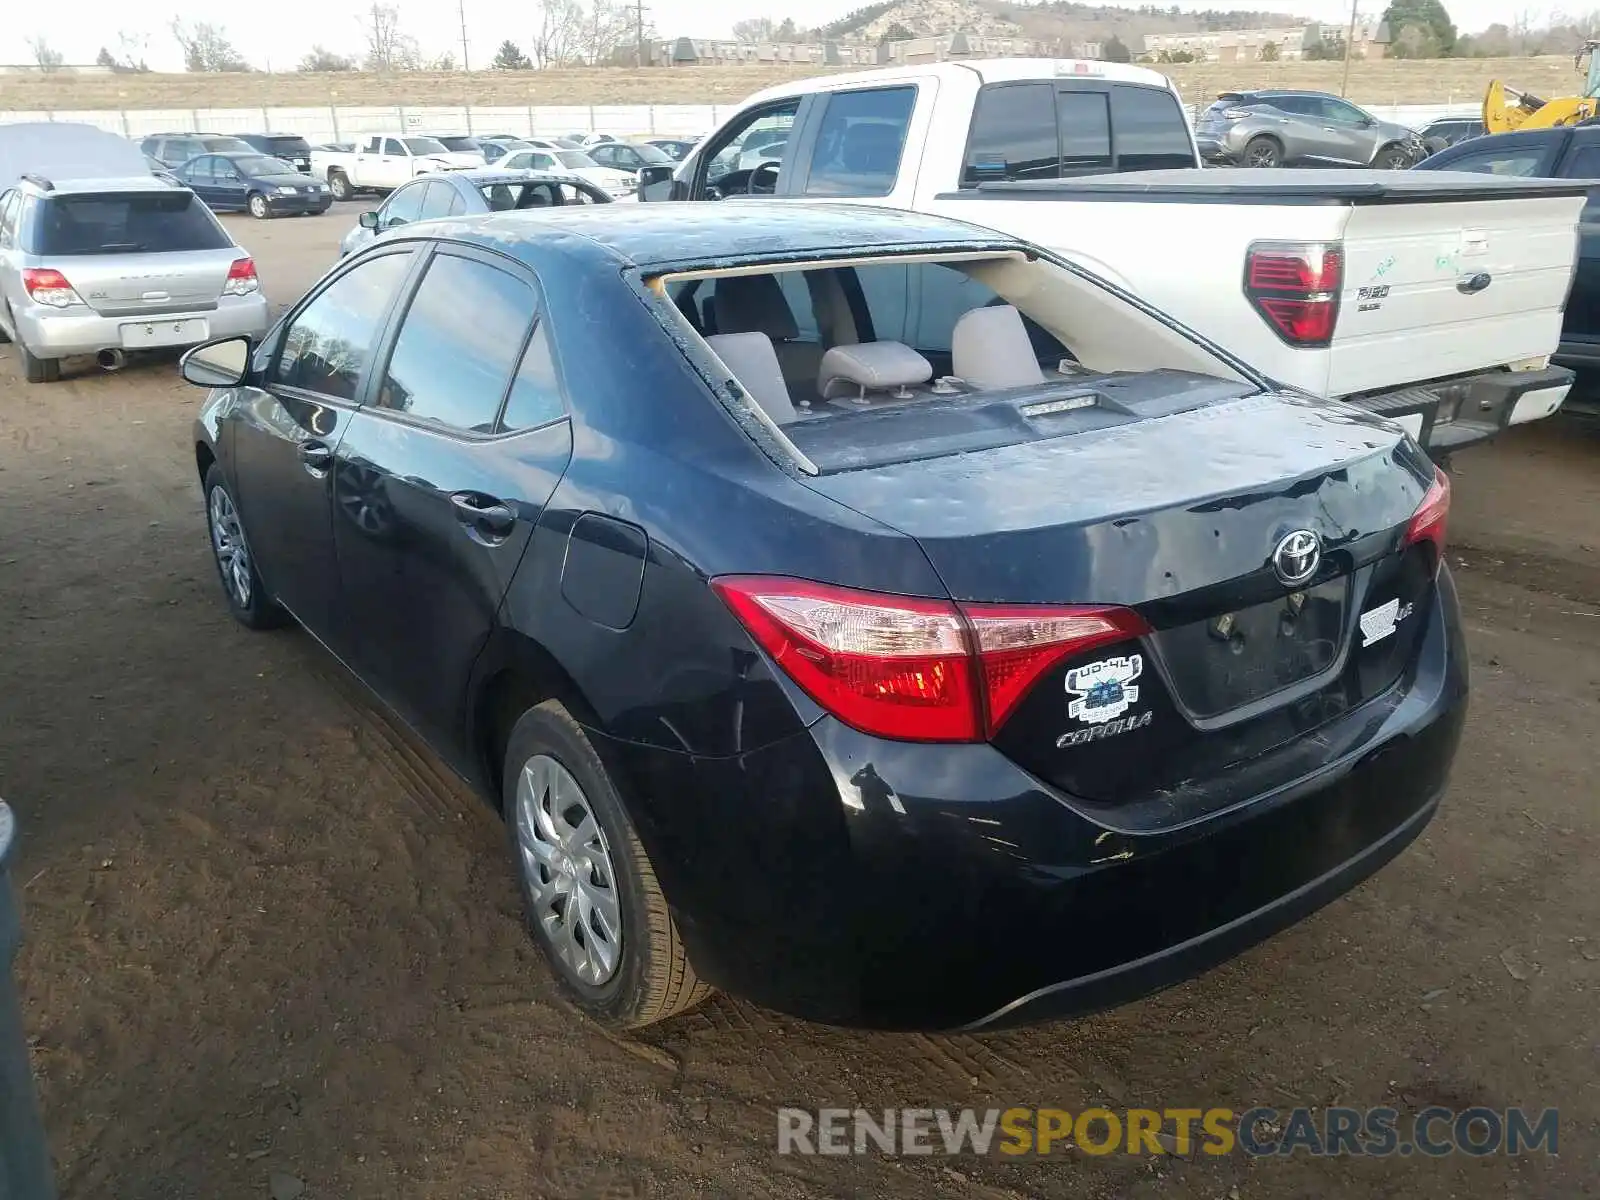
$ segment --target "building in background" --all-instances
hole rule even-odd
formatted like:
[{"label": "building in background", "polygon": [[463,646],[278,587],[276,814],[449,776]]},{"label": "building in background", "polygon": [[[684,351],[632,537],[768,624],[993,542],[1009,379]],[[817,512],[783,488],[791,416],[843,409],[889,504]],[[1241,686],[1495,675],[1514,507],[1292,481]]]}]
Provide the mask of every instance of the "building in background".
[{"label": "building in background", "polygon": [[[1327,41],[1342,41],[1348,34],[1348,28],[1312,23],[1290,27],[1151,35],[1145,37],[1145,55],[1158,60],[1162,53],[1186,52],[1199,61],[1229,63],[1269,61],[1275,57],[1280,61],[1297,61],[1305,58],[1307,49]],[[1388,40],[1387,29],[1378,21],[1357,21],[1352,51],[1355,58],[1376,59],[1384,57]],[[1263,59],[1263,48],[1269,44],[1276,46],[1276,52],[1268,51]]]},{"label": "building in background", "polygon": [[[1053,56],[1064,51],[1057,44],[1020,37],[954,33],[875,43],[843,40],[820,42],[759,42],[682,38],[656,43],[651,60],[659,66],[707,66],[737,64],[815,64],[821,66],[876,66],[929,63],[972,58]],[[1071,57],[1096,58],[1104,57],[1100,42],[1083,42],[1070,46]]]}]

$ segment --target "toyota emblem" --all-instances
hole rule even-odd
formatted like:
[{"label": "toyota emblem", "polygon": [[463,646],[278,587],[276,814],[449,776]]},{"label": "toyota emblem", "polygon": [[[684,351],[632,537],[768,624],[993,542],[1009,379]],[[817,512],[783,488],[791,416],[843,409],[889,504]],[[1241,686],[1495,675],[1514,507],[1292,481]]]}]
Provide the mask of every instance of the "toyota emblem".
[{"label": "toyota emblem", "polygon": [[1301,529],[1288,533],[1277,543],[1272,556],[1272,564],[1279,581],[1288,586],[1297,586],[1306,582],[1314,576],[1320,564],[1321,544],[1319,536],[1313,531]]}]

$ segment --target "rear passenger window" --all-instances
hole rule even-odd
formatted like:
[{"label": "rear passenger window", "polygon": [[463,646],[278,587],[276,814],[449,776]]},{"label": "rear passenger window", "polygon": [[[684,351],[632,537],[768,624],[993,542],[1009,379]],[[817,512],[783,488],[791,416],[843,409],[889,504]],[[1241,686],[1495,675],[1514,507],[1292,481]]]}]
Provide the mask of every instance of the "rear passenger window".
[{"label": "rear passenger window", "polygon": [[432,260],[406,312],[375,403],[381,407],[463,431],[491,434],[537,304],[530,285],[495,267],[451,254],[439,254]]},{"label": "rear passenger window", "polygon": [[1525,146],[1511,149],[1493,147],[1453,159],[1436,169],[1485,173],[1504,176],[1529,177],[1537,175],[1544,156],[1544,149],[1540,146]]},{"label": "rear passenger window", "polygon": [[816,142],[805,190],[807,195],[867,197],[888,195],[894,188],[916,94],[914,86],[837,93],[829,97]]},{"label": "rear passenger window", "polygon": [[937,264],[882,265],[859,267],[855,271],[877,341],[899,341],[921,352],[949,352],[955,324],[964,313],[997,300],[995,292],[959,271]]},{"label": "rear passenger window", "polygon": [[984,182],[1054,178],[1059,177],[1059,151],[1054,110],[1054,87],[1049,82],[985,87],[980,93],[973,120],[961,186],[972,187]]},{"label": "rear passenger window", "polygon": [[1194,154],[1185,117],[1175,97],[1166,90],[1123,85],[1115,85],[1111,94],[1111,115],[1116,139],[1117,169],[1123,172],[1193,167]]},{"label": "rear passenger window", "polygon": [[1565,178],[1595,180],[1600,178],[1600,146],[1588,146],[1578,150],[1563,167],[1561,173]]},{"label": "rear passenger window", "polygon": [[354,400],[380,327],[412,261],[410,252],[383,255],[369,259],[339,277],[307,305],[289,325],[272,377],[276,383],[343,400]]},{"label": "rear passenger window", "polygon": [[563,416],[565,411],[561,389],[552,353],[547,324],[541,319],[534,329],[520,363],[507,401],[501,427],[511,431],[531,428],[551,422]]},{"label": "rear passenger window", "polygon": [[1063,173],[1074,173],[1110,170],[1112,165],[1111,148],[1111,130],[1105,93],[1097,91],[1060,91],[1057,98]]}]

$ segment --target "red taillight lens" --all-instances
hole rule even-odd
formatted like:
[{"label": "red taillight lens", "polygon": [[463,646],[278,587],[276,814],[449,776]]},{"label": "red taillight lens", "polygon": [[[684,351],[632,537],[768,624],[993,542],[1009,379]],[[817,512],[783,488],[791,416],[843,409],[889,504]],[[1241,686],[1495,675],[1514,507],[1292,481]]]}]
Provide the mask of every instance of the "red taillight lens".
[{"label": "red taillight lens", "polygon": [[37,303],[59,308],[82,303],[72,286],[62,273],[54,269],[25,268],[21,273],[23,285],[31,300]]},{"label": "red taillight lens", "polygon": [[1244,293],[1261,316],[1284,340],[1295,346],[1326,346],[1331,340],[1337,318],[1340,289],[1342,285],[1342,249],[1335,244],[1254,243],[1247,252]]},{"label": "red taillight lens", "polygon": [[1446,530],[1451,497],[1451,490],[1448,477],[1436,466],[1434,480],[1408,525],[1402,543],[1402,548],[1424,541],[1432,542],[1435,548],[1435,566],[1443,561],[1446,539]]},{"label": "red taillight lens", "polygon": [[885,595],[791,579],[759,576],[721,578],[712,585],[754,638],[812,698],[845,723],[869,733],[911,741],[979,741],[995,733],[1042,674],[1065,657],[1149,631],[1143,619],[1129,609],[967,605],[932,599]]},{"label": "red taillight lens", "polygon": [[223,290],[225,295],[247,295],[259,290],[259,281],[253,259],[248,257],[235,259],[230,267]]}]

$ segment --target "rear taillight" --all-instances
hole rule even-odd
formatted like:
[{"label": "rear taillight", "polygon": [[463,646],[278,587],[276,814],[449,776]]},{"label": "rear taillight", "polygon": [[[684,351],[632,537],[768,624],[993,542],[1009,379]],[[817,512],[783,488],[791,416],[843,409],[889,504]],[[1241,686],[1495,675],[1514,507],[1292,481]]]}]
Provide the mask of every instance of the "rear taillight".
[{"label": "rear taillight", "polygon": [[712,585],[756,641],[807,694],[840,720],[862,731],[898,740],[978,742],[995,733],[1041,675],[1067,656],[1149,632],[1144,620],[1129,609],[1097,607],[1073,608],[957,604],[951,601],[884,595],[787,578],[756,576],[718,578]]},{"label": "rear taillight", "polygon": [[1226,121],[1235,121],[1244,119],[1253,115],[1251,110],[1243,108],[1232,108],[1224,111],[1220,114],[1222,119]]},{"label": "rear taillight", "polygon": [[1407,526],[1402,543],[1403,548],[1425,541],[1432,543],[1435,549],[1435,566],[1443,561],[1446,539],[1446,531],[1451,495],[1449,480],[1442,470],[1436,467],[1434,480]]},{"label": "rear taillight", "polygon": [[51,269],[24,268],[21,274],[23,287],[33,302],[56,308],[63,308],[82,303],[81,299],[65,277],[59,271]]},{"label": "rear taillight", "polygon": [[1331,341],[1338,313],[1343,264],[1341,246],[1322,243],[1257,243],[1248,249],[1243,290],[1252,305],[1282,339],[1292,345],[1306,347],[1325,346]]},{"label": "rear taillight", "polygon": [[230,267],[223,290],[224,295],[242,296],[251,294],[259,290],[260,286],[253,259],[248,256],[234,260]]}]

